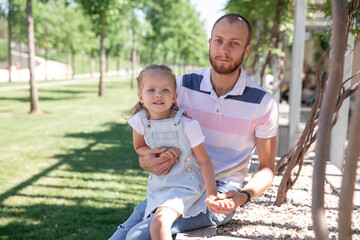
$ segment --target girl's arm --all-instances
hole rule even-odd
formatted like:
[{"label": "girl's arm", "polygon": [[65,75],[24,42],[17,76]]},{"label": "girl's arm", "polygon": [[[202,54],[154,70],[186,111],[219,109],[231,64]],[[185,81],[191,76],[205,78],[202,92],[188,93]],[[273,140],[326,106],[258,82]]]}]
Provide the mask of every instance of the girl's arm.
[{"label": "girl's arm", "polygon": [[207,197],[212,199],[213,200],[215,199],[217,195],[217,191],[215,178],[214,169],[211,161],[209,156],[203,143],[202,143],[197,146],[193,148],[192,149],[193,152],[200,166],[201,171],[206,187],[206,191]]},{"label": "girl's arm", "polygon": [[150,152],[151,148],[148,146],[147,146],[143,135],[139,134],[138,132],[133,129],[133,142],[134,148],[138,155],[141,157],[145,155]]}]

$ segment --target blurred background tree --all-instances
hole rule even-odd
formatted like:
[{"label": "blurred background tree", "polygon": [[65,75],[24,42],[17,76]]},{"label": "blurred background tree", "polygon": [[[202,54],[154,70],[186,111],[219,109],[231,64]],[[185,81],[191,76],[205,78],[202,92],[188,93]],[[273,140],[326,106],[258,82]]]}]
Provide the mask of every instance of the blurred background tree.
[{"label": "blurred background tree", "polygon": [[[33,0],[34,33],[37,56],[43,57],[46,63],[51,59],[71,66],[71,70],[67,76],[72,78],[77,74],[89,73],[93,76],[94,72],[100,72],[99,96],[103,95],[103,80],[105,72],[133,68],[135,73],[141,65],[152,63],[165,63],[173,66],[175,71],[184,71],[184,65],[203,66],[208,65],[206,30],[199,14],[189,0],[120,1],[110,0],[103,1],[65,0],[61,1],[51,0]],[[22,69],[28,66],[20,60],[14,60],[14,54],[27,53],[26,14],[26,3],[21,0],[2,0],[0,4],[0,26],[2,26],[0,33],[0,61],[6,61],[6,67],[14,66],[18,69]],[[48,73],[45,69],[45,79],[49,79]]]}]

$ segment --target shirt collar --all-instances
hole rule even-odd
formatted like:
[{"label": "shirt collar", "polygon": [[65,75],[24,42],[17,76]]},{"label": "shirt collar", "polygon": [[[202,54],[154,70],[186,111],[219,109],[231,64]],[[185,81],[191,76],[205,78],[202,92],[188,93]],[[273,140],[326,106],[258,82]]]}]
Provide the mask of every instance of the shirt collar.
[{"label": "shirt collar", "polygon": [[[236,83],[231,91],[226,94],[227,95],[242,95],[246,86],[246,82],[247,76],[241,65],[241,73]],[[211,67],[207,67],[209,68],[205,69],[203,80],[201,83],[200,88],[200,90],[208,92],[212,92],[213,90],[213,86],[211,82],[210,74],[211,70]]]}]

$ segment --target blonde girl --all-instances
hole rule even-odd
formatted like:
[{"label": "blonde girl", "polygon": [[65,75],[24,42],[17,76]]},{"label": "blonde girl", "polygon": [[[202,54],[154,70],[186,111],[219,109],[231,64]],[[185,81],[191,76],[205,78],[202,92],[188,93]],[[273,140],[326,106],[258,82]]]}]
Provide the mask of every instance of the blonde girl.
[{"label": "blonde girl", "polygon": [[[171,240],[171,227],[174,221],[180,216],[185,218],[194,216],[206,210],[205,200],[216,200],[217,191],[213,166],[203,143],[204,137],[198,122],[185,116],[183,109],[179,109],[176,104],[177,95],[176,90],[176,79],[170,68],[164,65],[150,65],[140,72],[138,79],[138,97],[139,101],[135,107],[133,116],[129,119],[129,123],[133,130],[133,142],[135,150],[140,156],[144,156],[153,148],[161,147],[168,149],[161,155],[168,157],[176,155],[179,149],[178,162],[174,163],[169,173],[159,176],[151,173],[148,179],[147,196],[147,203],[144,220],[152,216],[150,231],[152,240],[162,239]],[[141,239],[141,236],[135,237],[138,230],[136,225],[128,232],[127,239]]]}]

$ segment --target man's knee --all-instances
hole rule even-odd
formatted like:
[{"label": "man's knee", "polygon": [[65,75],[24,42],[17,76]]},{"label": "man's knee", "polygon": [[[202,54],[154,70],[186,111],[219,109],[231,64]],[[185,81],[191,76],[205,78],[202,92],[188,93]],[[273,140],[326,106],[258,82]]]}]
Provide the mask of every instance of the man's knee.
[{"label": "man's knee", "polygon": [[118,228],[118,230],[108,239],[111,240],[125,240],[126,238],[126,237],[128,230],[124,228],[120,225]]},{"label": "man's knee", "polygon": [[127,234],[126,239],[129,240],[139,239],[144,240],[151,240],[150,233],[150,223],[152,219],[153,218],[149,218],[145,220],[144,220],[135,226],[131,228]]},{"label": "man's knee", "polygon": [[229,214],[225,215],[226,214],[218,214],[216,212],[213,216],[212,220],[215,222],[217,226],[225,225],[226,224],[231,220],[235,213],[235,211],[234,211]]}]

